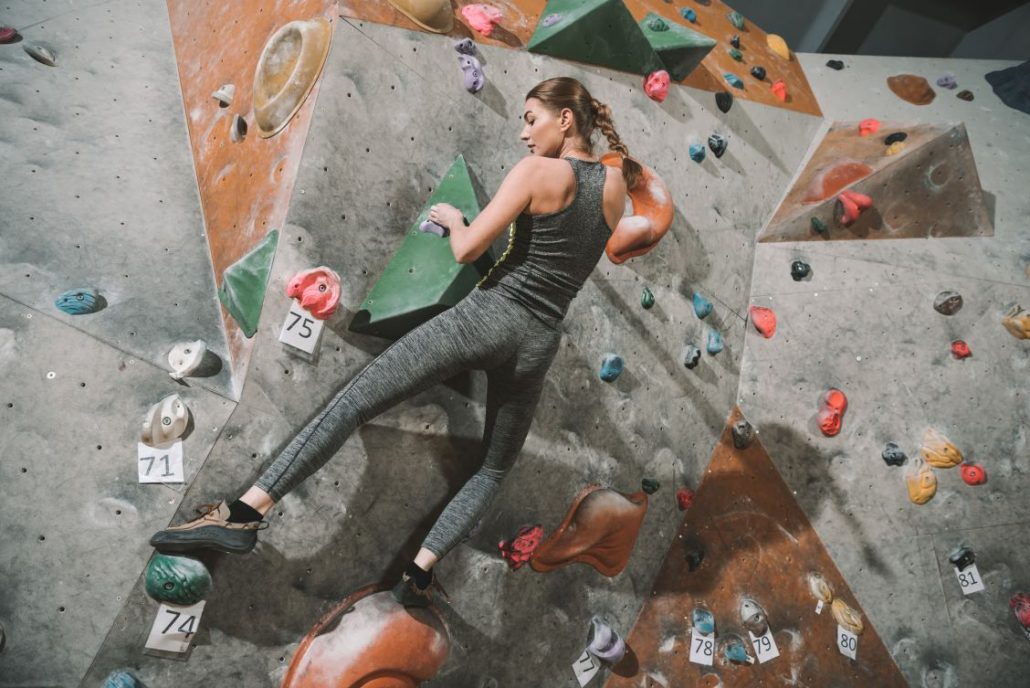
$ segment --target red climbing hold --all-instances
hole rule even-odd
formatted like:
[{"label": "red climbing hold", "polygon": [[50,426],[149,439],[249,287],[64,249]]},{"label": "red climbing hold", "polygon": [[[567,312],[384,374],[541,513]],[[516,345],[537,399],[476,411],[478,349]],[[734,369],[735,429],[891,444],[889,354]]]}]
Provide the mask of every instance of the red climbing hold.
[{"label": "red climbing hold", "polygon": [[1025,593],[1018,593],[1009,599],[1009,604],[1013,611],[1019,623],[1026,629],[1030,629],[1030,597]]},{"label": "red climbing hold", "polygon": [[969,345],[963,340],[956,340],[951,343],[951,352],[954,358],[959,359],[969,358],[972,354]]},{"label": "red climbing hold", "polygon": [[785,82],[782,80],[777,80],[771,85],[771,89],[775,96],[781,101],[786,102],[787,98],[787,90]]},{"label": "red climbing hold", "polygon": [[535,526],[522,526],[512,540],[504,540],[499,543],[502,557],[509,561],[510,568],[514,570],[519,568],[529,560],[543,539],[543,528],[539,525]]},{"label": "red climbing hold", "polygon": [[19,34],[16,29],[10,27],[0,26],[0,44],[5,44],[13,42]]},{"label": "red climbing hold", "polygon": [[756,329],[766,338],[772,338],[776,330],[776,316],[772,309],[753,305],[750,309],[751,319]]},{"label": "red climbing hold", "polygon": [[644,91],[648,97],[657,102],[662,102],[666,99],[670,85],[670,74],[665,70],[658,70],[651,73],[645,77],[644,86]]},{"label": "red climbing hold", "polygon": [[693,503],[695,494],[694,491],[686,487],[679,487],[676,492],[676,499],[679,510],[684,511],[688,509]]},{"label": "red climbing hold", "polygon": [[868,136],[877,132],[880,127],[880,122],[873,118],[868,118],[863,120],[859,124],[859,132],[861,136]]},{"label": "red climbing hold", "polygon": [[838,201],[837,208],[839,215],[838,221],[842,226],[847,227],[851,226],[859,217],[863,211],[873,206],[873,200],[869,196],[848,190],[844,190],[838,195],[837,200]]},{"label": "red climbing hold", "polygon": [[840,431],[843,417],[848,405],[846,396],[840,389],[832,388],[825,394],[823,406],[818,415],[818,421],[820,429],[826,436],[836,436]]},{"label": "red climbing hold", "polygon": [[961,476],[964,482],[970,485],[981,485],[987,482],[987,477],[985,469],[980,464],[967,463],[963,463],[960,468]]}]

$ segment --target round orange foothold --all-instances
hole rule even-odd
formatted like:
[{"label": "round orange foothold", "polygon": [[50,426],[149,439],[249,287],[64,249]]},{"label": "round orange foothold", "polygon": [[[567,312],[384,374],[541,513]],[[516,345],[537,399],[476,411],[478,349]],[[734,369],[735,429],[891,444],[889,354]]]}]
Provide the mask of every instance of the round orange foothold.
[{"label": "round orange foothold", "polygon": [[825,436],[835,436],[840,432],[843,417],[848,405],[847,396],[840,390],[832,387],[824,397],[823,406],[818,415],[818,421],[820,429]]},{"label": "round orange foothold", "polygon": [[[606,253],[611,263],[620,264],[631,258],[645,254],[654,248],[672,224],[674,210],[671,195],[666,185],[653,169],[641,163],[643,174],[636,189],[629,191],[634,215],[624,216],[607,242]],[[601,162],[610,167],[622,169],[622,155],[610,151],[601,157]]]},{"label": "round orange foothold", "polygon": [[873,118],[868,118],[863,120],[859,124],[859,132],[861,136],[868,136],[877,132],[880,127],[880,122]]},{"label": "round orange foothold", "polygon": [[972,354],[969,346],[964,340],[954,340],[951,345],[951,352],[954,358],[961,360],[970,357]]},{"label": "round orange foothold", "polygon": [[987,477],[985,469],[980,464],[967,463],[963,463],[960,468],[961,476],[964,482],[974,486],[983,484],[987,482]]},{"label": "round orange foothold", "polygon": [[774,311],[768,308],[753,305],[750,309],[751,319],[756,329],[766,338],[772,338],[776,330],[776,317]]}]

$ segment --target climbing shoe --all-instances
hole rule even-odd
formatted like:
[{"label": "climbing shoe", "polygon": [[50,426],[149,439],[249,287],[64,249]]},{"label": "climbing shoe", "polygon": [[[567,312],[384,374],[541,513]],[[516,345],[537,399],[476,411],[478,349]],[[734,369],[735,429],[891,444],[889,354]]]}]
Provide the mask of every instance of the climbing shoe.
[{"label": "climbing shoe", "polygon": [[200,549],[210,549],[232,554],[242,554],[252,551],[257,541],[257,531],[268,527],[268,523],[264,520],[242,523],[229,522],[230,510],[226,502],[222,501],[216,504],[201,505],[197,510],[202,516],[186,523],[171,527],[153,534],[149,543],[159,551],[165,553],[185,552]]},{"label": "climbing shoe", "polygon": [[392,589],[392,594],[395,600],[404,607],[417,607],[424,608],[430,606],[433,601],[430,589],[435,587],[443,595],[445,599],[449,599],[434,574],[429,584],[424,588],[420,588],[412,576],[405,572],[400,580]]}]

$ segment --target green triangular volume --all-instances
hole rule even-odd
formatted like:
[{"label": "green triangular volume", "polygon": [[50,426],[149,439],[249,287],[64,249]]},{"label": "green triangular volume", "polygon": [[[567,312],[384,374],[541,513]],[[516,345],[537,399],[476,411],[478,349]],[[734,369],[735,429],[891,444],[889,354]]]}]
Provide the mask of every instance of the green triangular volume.
[{"label": "green triangular volume", "polygon": [[[656,52],[673,81],[681,81],[694,70],[717,43],[715,40],[674,21],[666,19],[652,12],[646,16],[639,26],[650,46]],[[654,29],[663,27],[663,31]]]},{"label": "green triangular volume", "polygon": [[219,300],[239,326],[247,338],[253,337],[257,330],[260,314],[277,245],[278,231],[272,229],[256,247],[226,269],[223,274],[222,283],[218,291]]}]

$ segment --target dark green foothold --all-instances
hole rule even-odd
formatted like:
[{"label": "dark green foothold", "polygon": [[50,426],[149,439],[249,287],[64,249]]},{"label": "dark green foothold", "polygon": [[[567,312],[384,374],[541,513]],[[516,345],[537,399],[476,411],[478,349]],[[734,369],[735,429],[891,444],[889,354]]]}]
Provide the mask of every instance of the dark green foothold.
[{"label": "dark green foothold", "polygon": [[222,277],[222,283],[218,291],[219,300],[239,326],[247,338],[253,337],[257,330],[260,314],[277,245],[278,231],[272,229],[257,246],[225,270]]},{"label": "dark green foothold", "polygon": [[729,20],[733,25],[733,26],[739,30],[743,30],[745,26],[745,20],[743,16],[740,12],[736,11],[732,11],[727,15]]},{"label": "dark green foothold", "polygon": [[645,287],[642,292],[640,301],[641,305],[644,309],[648,309],[652,308],[655,303],[655,297],[653,293],[649,288]]},{"label": "dark green foothold", "polygon": [[212,589],[212,580],[209,572],[199,560],[188,557],[160,554],[155,554],[146,570],[145,587],[147,594],[156,601],[177,605],[192,605],[202,600]]},{"label": "dark green foothold", "polygon": [[821,234],[826,233],[827,227],[825,223],[819,218],[813,216],[811,219],[811,226],[814,231]]},{"label": "dark green foothold", "polygon": [[[681,81],[694,70],[717,43],[714,39],[678,23],[670,23],[653,13],[649,13],[640,24],[640,30],[658,57],[663,68],[667,70],[674,81]],[[665,29],[655,29],[656,22],[661,22]]]},{"label": "dark green foothold", "polygon": [[728,113],[732,106],[733,102],[733,97],[731,93],[724,91],[715,93],[715,98],[718,109],[724,113]]},{"label": "dark green foothold", "polygon": [[732,48],[728,51],[731,58],[739,62],[743,60],[743,55],[741,51],[735,48]]},{"label": "dark green foothold", "polygon": [[650,495],[655,493],[660,487],[660,483],[658,480],[650,478],[642,478],[641,484],[643,491]]},{"label": "dark green foothold", "polygon": [[489,250],[473,264],[463,264],[456,261],[448,240],[419,230],[419,224],[428,217],[429,209],[435,203],[448,203],[458,208],[470,222],[480,213],[481,204],[463,156],[459,155],[413,222],[402,243],[364,300],[348,328],[353,331],[391,339],[395,339],[441,312],[455,305],[471,291],[495,262]]},{"label": "dark green foothold", "polygon": [[735,48],[740,48],[741,44],[740,34],[735,34],[730,40],[731,45]]}]

